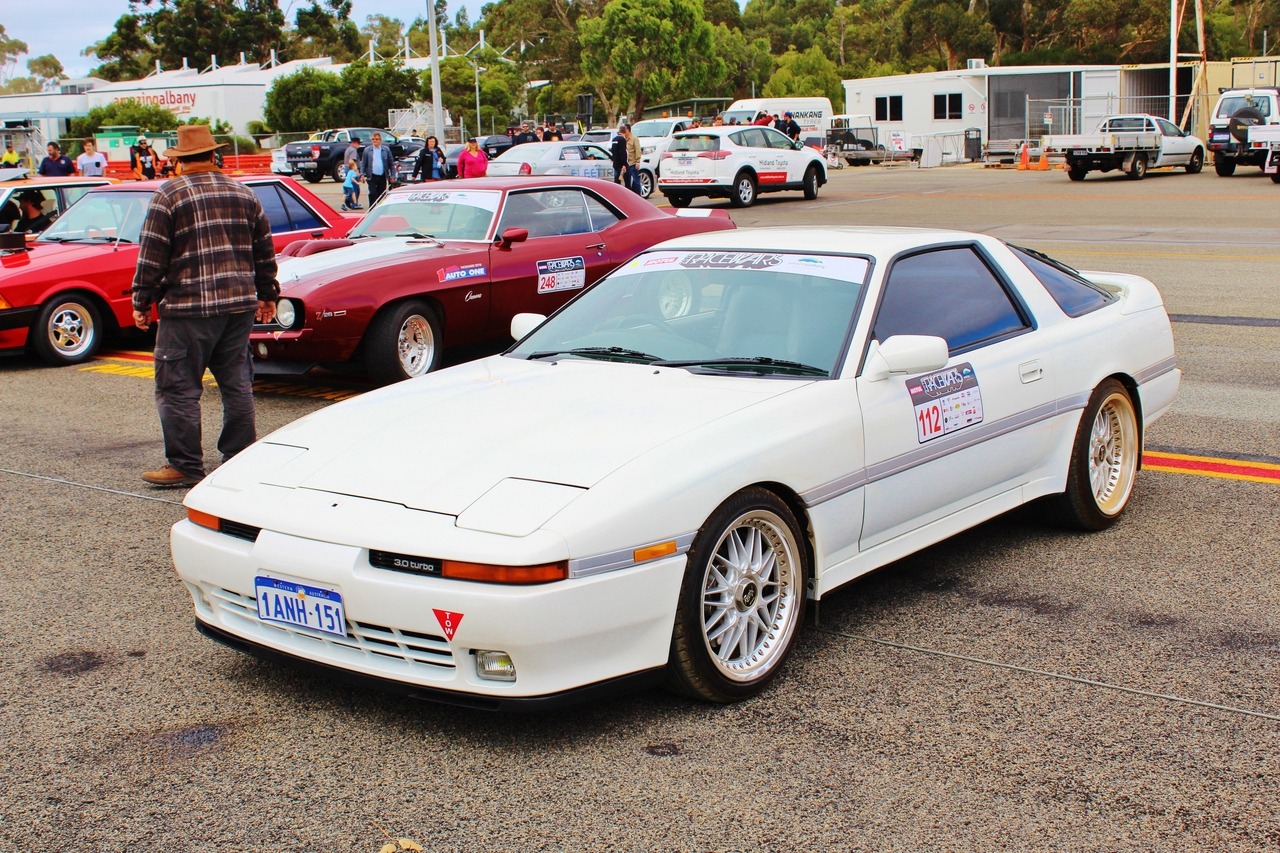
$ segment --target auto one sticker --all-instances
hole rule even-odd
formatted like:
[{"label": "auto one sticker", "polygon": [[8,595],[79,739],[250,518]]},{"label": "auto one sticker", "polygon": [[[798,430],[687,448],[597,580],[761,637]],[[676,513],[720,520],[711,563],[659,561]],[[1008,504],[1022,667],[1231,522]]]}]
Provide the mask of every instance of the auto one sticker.
[{"label": "auto one sticker", "polygon": [[970,363],[964,363],[950,368],[908,379],[906,385],[914,407],[918,441],[923,443],[983,421],[982,399],[978,381]]},{"label": "auto one sticker", "polygon": [[549,293],[584,288],[586,283],[584,258],[580,256],[537,261],[537,293]]},{"label": "auto one sticker", "polygon": [[486,267],[480,263],[474,263],[465,265],[453,265],[440,268],[437,273],[440,282],[447,282],[473,278],[483,277],[487,275]]}]

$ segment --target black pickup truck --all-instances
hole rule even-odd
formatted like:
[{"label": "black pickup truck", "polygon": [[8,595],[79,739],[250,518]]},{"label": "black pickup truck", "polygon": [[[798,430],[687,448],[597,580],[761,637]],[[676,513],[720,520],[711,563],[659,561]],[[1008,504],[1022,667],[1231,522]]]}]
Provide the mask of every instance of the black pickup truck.
[{"label": "black pickup truck", "polygon": [[388,146],[397,160],[414,152],[423,145],[420,141],[402,140],[389,131],[377,128],[354,127],[324,130],[306,141],[286,144],[286,161],[291,168],[309,182],[317,183],[327,176],[340,183],[345,177],[344,154],[352,138],[358,138],[361,153],[375,132],[380,133],[384,144]]}]

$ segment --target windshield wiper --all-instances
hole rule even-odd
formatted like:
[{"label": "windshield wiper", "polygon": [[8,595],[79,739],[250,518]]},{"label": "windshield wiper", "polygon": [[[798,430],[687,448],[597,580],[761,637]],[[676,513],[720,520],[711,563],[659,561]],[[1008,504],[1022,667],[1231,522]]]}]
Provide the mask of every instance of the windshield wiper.
[{"label": "windshield wiper", "polygon": [[438,243],[441,241],[434,235],[421,233],[416,231],[406,231],[397,233],[395,236],[400,237],[407,237],[415,239],[429,239]]},{"label": "windshield wiper", "polygon": [[720,358],[656,361],[652,363],[656,366],[669,367],[692,367],[719,368],[727,370],[745,370],[762,373],[773,372],[790,372],[803,375],[824,376],[829,374],[828,370],[808,364],[762,356],[755,357],[732,357]]},{"label": "windshield wiper", "polygon": [[659,357],[640,351],[618,347],[582,347],[570,349],[543,351],[535,352],[526,357],[530,361],[560,355],[579,355],[598,358],[618,358],[648,363],[656,362]]}]

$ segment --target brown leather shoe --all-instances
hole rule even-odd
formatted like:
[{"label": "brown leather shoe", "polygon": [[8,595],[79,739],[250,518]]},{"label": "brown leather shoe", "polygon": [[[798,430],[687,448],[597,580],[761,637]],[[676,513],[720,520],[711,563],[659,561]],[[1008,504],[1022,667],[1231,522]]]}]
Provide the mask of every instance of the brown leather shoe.
[{"label": "brown leather shoe", "polygon": [[160,469],[143,472],[141,476],[143,480],[153,485],[165,487],[174,486],[192,486],[198,483],[204,478],[204,474],[189,475],[182,472],[165,463]]}]

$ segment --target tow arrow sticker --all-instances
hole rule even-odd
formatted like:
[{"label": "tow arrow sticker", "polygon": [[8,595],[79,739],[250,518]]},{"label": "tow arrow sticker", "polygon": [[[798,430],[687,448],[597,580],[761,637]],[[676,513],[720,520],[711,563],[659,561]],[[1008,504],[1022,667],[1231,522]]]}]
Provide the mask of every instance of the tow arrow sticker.
[{"label": "tow arrow sticker", "polygon": [[452,641],[464,614],[437,609],[432,609],[448,641]]}]

